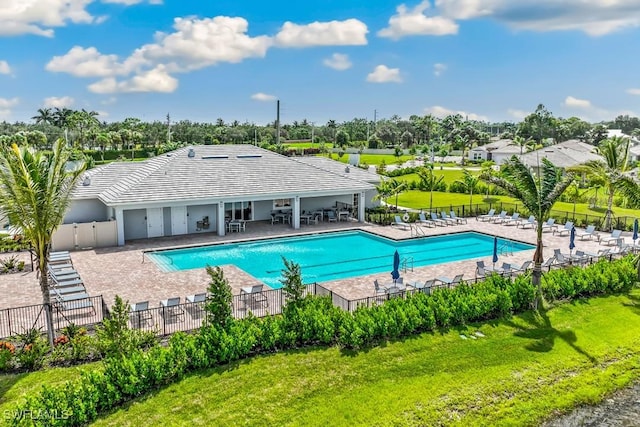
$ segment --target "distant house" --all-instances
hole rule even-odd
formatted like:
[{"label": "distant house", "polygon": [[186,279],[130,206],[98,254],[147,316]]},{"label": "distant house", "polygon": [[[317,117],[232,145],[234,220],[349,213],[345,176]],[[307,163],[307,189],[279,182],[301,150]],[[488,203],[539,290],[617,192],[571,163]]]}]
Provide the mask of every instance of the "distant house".
[{"label": "distant house", "polygon": [[502,139],[480,146],[475,147],[469,150],[468,156],[469,160],[476,161],[493,161],[498,165],[502,164],[507,159],[514,155],[519,155],[521,152],[521,147],[513,143],[512,139]]},{"label": "distant house", "polygon": [[524,163],[535,169],[539,167],[542,158],[546,158],[556,166],[564,168],[569,168],[593,160],[602,160],[601,156],[595,153],[595,146],[576,140],[569,140],[558,144],[552,145],[519,156]]},{"label": "distant house", "polygon": [[64,220],[64,224],[108,222],[115,231],[114,244],[123,245],[126,240],[207,232],[225,235],[225,221],[240,219],[248,221],[270,220],[272,211],[291,212],[291,227],[300,228],[300,216],[302,212],[337,206],[350,210],[359,221],[364,221],[365,207],[374,205],[375,185],[381,178],[376,174],[324,158],[287,157],[249,145],[202,145],[180,149],[140,162],[115,162],[87,171],[72,193],[72,203]]}]

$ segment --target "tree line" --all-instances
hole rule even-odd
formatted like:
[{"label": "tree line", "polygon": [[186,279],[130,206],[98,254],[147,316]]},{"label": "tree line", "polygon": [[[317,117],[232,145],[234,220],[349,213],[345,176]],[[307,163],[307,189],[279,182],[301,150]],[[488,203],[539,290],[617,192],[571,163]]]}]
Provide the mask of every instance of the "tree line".
[{"label": "tree line", "polygon": [[[640,138],[640,118],[622,115],[609,122],[590,123],[575,117],[563,118],[555,116],[541,104],[520,122],[487,122],[467,119],[457,113],[440,118],[429,115],[411,115],[407,120],[395,115],[375,121],[359,118],[341,122],[330,120],[322,125],[305,120],[280,124],[280,141],[306,141],[318,143],[331,143],[344,147],[374,148],[395,147],[409,148],[415,145],[446,145],[448,149],[465,151],[475,146],[487,144],[494,137],[512,139],[523,147],[556,143],[573,139],[597,145],[607,137],[607,129],[621,129],[625,134]],[[99,121],[98,112],[63,108],[40,108],[30,122],[0,123],[0,144],[30,145],[39,148],[50,148],[55,140],[62,138],[70,145],[80,149],[119,150],[134,148],[165,151],[184,144],[254,143],[258,146],[276,144],[277,123],[273,122],[263,125],[235,120],[229,123],[220,118],[211,123],[195,122],[187,120],[172,121],[169,114],[161,121],[146,122],[134,117],[114,122]]]}]

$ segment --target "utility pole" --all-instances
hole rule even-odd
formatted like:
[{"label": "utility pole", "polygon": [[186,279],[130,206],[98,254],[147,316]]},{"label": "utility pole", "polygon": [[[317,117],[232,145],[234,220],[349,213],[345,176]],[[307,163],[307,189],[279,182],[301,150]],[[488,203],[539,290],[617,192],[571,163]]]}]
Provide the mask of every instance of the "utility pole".
[{"label": "utility pole", "polygon": [[377,115],[377,110],[374,109],[374,132],[376,131]]},{"label": "utility pole", "polygon": [[277,107],[276,126],[276,145],[279,146],[280,144],[280,102],[281,101],[277,100]]},{"label": "utility pole", "polygon": [[314,141],[314,131],[315,129],[314,122],[311,122],[311,142],[313,145]]},{"label": "utility pole", "polygon": [[167,143],[171,143],[171,128],[170,115],[168,112],[166,117],[167,123]]}]

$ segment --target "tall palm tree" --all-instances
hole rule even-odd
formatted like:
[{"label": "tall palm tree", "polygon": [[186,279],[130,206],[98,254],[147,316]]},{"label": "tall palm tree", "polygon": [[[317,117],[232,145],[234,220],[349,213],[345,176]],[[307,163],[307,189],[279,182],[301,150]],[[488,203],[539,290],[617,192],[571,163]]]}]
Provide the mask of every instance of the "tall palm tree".
[{"label": "tall palm tree", "polygon": [[4,212],[12,224],[20,229],[23,236],[31,245],[35,253],[41,291],[45,309],[49,344],[53,345],[54,332],[47,271],[51,240],[54,232],[62,222],[69,203],[71,191],[84,167],[73,170],[67,170],[67,162],[70,154],[65,148],[65,142],[59,138],[54,144],[52,151],[48,156],[29,147],[19,147],[15,144],[0,151],[0,203]]},{"label": "tall palm tree", "polygon": [[455,181],[460,184],[464,187],[466,191],[470,193],[470,211],[473,203],[473,194],[477,187],[479,180],[479,176],[473,175],[468,169],[463,169],[463,178]]},{"label": "tall palm tree", "polygon": [[54,118],[52,112],[51,108],[41,108],[37,110],[38,114],[37,115],[32,117],[33,120],[35,120],[36,124],[52,124]]},{"label": "tall palm tree", "polygon": [[407,184],[405,181],[400,181],[393,179],[388,182],[390,194],[390,198],[395,196],[395,207],[397,212],[398,206],[398,195],[405,191]]},{"label": "tall palm tree", "polygon": [[419,169],[417,172],[420,182],[419,186],[421,190],[430,190],[430,204],[429,209],[431,212],[433,201],[433,191],[438,188],[444,179],[443,175],[436,177],[434,174],[434,166],[430,163]]},{"label": "tall palm tree", "polygon": [[542,299],[541,282],[541,266],[543,258],[542,226],[544,221],[548,219],[550,211],[555,203],[566,189],[574,181],[574,175],[570,173],[563,174],[563,170],[555,166],[547,159],[543,157],[540,173],[536,176],[529,167],[514,155],[503,166],[500,176],[492,176],[486,173],[481,174],[481,179],[506,191],[508,195],[521,201],[524,206],[537,219],[537,237],[536,248],[533,259],[534,265],[532,276],[532,282],[537,289],[537,293],[533,308],[537,309],[539,303]]},{"label": "tall palm tree", "polygon": [[608,192],[607,210],[605,214],[605,223],[604,228],[611,231],[613,210],[612,210],[614,197],[616,190],[620,185],[622,177],[630,169],[629,154],[629,139],[622,137],[613,137],[600,143],[596,150],[603,158],[603,160],[594,160],[572,168],[572,171],[585,174],[590,178],[604,183],[604,186]]}]

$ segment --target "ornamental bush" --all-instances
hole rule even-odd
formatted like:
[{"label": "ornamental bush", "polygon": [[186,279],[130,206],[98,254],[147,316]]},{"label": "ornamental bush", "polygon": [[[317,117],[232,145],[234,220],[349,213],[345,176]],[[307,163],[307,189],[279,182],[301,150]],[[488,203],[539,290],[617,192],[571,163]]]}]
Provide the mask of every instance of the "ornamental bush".
[{"label": "ornamental bush", "polygon": [[[462,284],[456,288],[433,290],[431,295],[419,293],[389,300],[383,304],[359,308],[353,313],[343,311],[333,306],[329,297],[308,296],[297,300],[294,309],[285,310],[282,316],[233,320],[224,328],[208,324],[192,335],[178,333],[172,336],[167,347],[155,346],[146,351],[126,345],[129,350],[125,354],[113,350],[103,362],[102,368],[82,373],[81,378],[57,387],[44,387],[40,393],[29,396],[10,413],[14,414],[45,413],[65,414],[55,420],[55,425],[68,426],[90,423],[101,413],[111,410],[121,404],[179,379],[188,372],[227,363],[258,353],[309,345],[330,345],[336,343],[344,347],[357,349],[401,336],[478,321],[503,317],[529,308],[536,295],[528,275],[522,275],[512,280],[498,276],[492,276],[474,285]],[[546,299],[550,301],[625,291],[631,288],[638,280],[637,271],[632,256],[612,262],[604,260],[585,268],[573,268],[549,272],[544,275],[543,290]],[[112,338],[129,335],[114,324]],[[14,418],[11,425],[21,425],[25,420]]]}]

